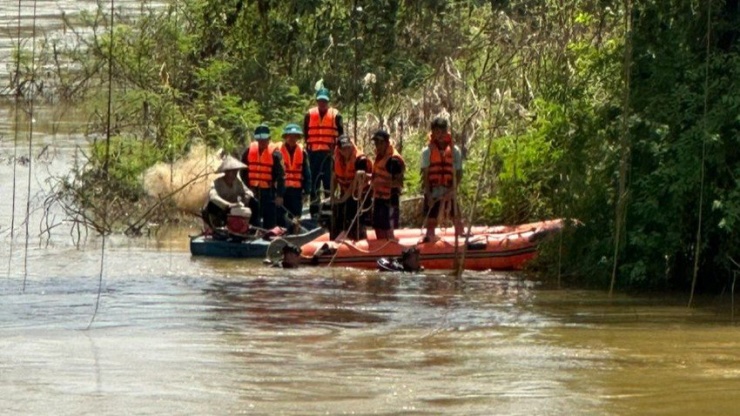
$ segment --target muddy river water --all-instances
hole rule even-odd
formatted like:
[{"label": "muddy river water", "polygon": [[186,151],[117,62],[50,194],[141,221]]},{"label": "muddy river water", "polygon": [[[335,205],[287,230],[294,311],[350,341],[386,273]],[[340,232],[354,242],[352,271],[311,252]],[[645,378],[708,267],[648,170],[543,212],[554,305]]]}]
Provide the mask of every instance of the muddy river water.
[{"label": "muddy river water", "polygon": [[[740,330],[731,318],[729,294],[700,301],[700,306],[687,310],[685,297],[617,295],[610,299],[601,291],[550,289],[522,275],[506,273],[465,273],[460,281],[440,272],[406,275],[339,269],[280,270],[265,267],[258,261],[229,261],[191,258],[187,243],[192,229],[163,230],[153,238],[110,237],[104,252],[94,232],[79,240],[59,211],[45,215],[40,208],[55,179],[70,168],[75,146],[86,143],[83,137],[36,129],[29,187],[29,164],[13,163],[13,155],[27,155],[29,137],[24,132],[15,148],[12,105],[0,109],[0,415],[175,415],[278,414],[544,415],[740,415]],[[60,14],[95,6],[95,1],[38,1],[39,27],[51,31],[60,27]],[[12,31],[17,22],[17,2],[0,1],[0,24]],[[55,112],[41,107],[36,120],[42,127]],[[0,53],[6,63],[10,35],[4,31]],[[31,198],[28,227],[25,222],[28,190]],[[135,12],[139,1],[120,2]],[[43,231],[50,224],[59,224],[48,233]]]}]

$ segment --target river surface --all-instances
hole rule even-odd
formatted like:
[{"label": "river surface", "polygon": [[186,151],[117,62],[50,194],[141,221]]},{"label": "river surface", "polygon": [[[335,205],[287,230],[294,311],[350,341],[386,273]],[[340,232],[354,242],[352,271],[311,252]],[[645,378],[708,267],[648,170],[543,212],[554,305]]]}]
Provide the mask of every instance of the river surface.
[{"label": "river surface", "polygon": [[[59,119],[53,108],[37,109],[29,188],[29,165],[12,161],[28,153],[27,129],[23,128],[16,148],[12,109],[0,109],[0,415],[224,415],[228,414],[291,415],[323,414],[502,415],[740,415],[740,331],[731,319],[729,294],[701,301],[697,308],[686,309],[686,297],[642,297],[619,295],[609,299],[604,292],[550,289],[522,275],[503,273],[465,273],[460,281],[441,273],[402,275],[342,269],[279,270],[265,267],[258,261],[228,261],[191,258],[186,237],[197,229],[161,230],[155,237],[132,239],[113,235],[102,250],[102,240],[91,232],[78,234],[54,206],[46,215],[41,208],[57,177],[69,171],[76,146],[86,144],[81,136],[55,133],[42,127],[81,120]],[[93,1],[39,1],[49,29],[60,10],[94,5]],[[15,9],[0,1],[0,22]],[[24,222],[28,205],[30,221]]]}]

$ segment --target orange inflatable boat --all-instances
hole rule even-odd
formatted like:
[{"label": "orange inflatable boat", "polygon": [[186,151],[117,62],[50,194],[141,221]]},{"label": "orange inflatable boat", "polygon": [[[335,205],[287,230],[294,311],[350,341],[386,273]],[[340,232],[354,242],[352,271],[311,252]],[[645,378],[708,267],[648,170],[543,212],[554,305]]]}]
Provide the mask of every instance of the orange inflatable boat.
[{"label": "orange inflatable boat", "polygon": [[[506,226],[500,225],[498,226],[473,226],[470,233],[472,235],[513,232],[523,226]],[[394,230],[394,235],[396,239],[413,238],[421,239],[425,236],[426,230],[422,228],[403,228]],[[443,228],[436,228],[436,236],[454,236],[454,227],[445,227]],[[315,242],[325,242],[330,241],[329,233],[326,233],[312,241]],[[373,229],[367,229],[367,240],[375,240],[376,236]],[[464,231],[468,233],[468,227],[465,227]]]},{"label": "orange inflatable boat", "polygon": [[506,270],[521,269],[524,264],[536,256],[538,242],[546,236],[560,231],[564,223],[563,219],[557,219],[513,226],[474,227],[470,237],[458,237],[456,246],[454,234],[438,234],[439,241],[422,243],[423,229],[394,230],[397,241],[369,239],[356,241],[333,242],[325,239],[313,241],[301,246],[301,264],[347,266],[365,268],[377,268],[379,258],[399,258],[405,250],[415,247],[419,252],[419,259],[422,266],[427,269],[454,269],[456,259],[464,259],[464,270]]}]

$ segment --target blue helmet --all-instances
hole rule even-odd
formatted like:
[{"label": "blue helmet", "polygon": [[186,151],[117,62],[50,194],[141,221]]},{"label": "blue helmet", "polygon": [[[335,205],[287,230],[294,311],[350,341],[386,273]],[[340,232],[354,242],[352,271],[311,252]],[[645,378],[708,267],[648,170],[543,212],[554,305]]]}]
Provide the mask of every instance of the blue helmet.
[{"label": "blue helmet", "polygon": [[263,140],[270,139],[270,135],[271,136],[269,127],[265,124],[258,125],[254,132],[254,138],[257,140]]},{"label": "blue helmet", "polygon": [[302,130],[297,124],[293,123],[286,125],[284,129],[282,134],[283,136],[290,135],[303,135],[303,131]]},{"label": "blue helmet", "polygon": [[328,89],[324,88],[320,88],[317,92],[316,95],[316,99],[317,101],[321,100],[328,101],[330,100],[330,93]]}]

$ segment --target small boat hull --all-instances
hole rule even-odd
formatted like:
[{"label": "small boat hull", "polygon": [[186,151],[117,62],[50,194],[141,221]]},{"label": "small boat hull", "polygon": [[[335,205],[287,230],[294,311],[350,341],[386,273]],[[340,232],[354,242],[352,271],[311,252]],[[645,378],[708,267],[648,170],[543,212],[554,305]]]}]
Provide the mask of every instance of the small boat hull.
[{"label": "small boat hull", "polygon": [[250,240],[239,241],[231,240],[215,239],[211,236],[200,235],[190,239],[190,251],[193,256],[199,256],[225,258],[261,258],[279,255],[282,249],[286,244],[290,244],[300,246],[310,242],[326,233],[325,229],[319,228],[314,229],[300,234],[278,236],[270,239],[257,238]]}]

